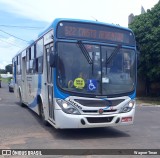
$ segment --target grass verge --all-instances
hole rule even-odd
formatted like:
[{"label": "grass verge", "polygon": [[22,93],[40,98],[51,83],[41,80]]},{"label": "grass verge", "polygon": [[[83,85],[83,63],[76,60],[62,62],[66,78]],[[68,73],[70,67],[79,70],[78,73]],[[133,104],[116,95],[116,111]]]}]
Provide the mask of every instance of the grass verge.
[{"label": "grass verge", "polygon": [[160,97],[137,97],[136,100],[137,105],[138,104],[147,105],[145,106],[150,105],[154,105],[152,106],[156,105],[160,105]]},{"label": "grass verge", "polygon": [[9,83],[11,79],[12,78],[1,78],[1,81],[5,83]]}]

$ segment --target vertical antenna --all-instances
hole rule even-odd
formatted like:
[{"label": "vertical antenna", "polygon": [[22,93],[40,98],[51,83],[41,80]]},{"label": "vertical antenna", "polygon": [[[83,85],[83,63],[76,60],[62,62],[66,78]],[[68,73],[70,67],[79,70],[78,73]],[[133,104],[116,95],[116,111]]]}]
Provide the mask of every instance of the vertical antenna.
[{"label": "vertical antenna", "polygon": [[91,16],[95,21],[98,21],[95,17]]}]

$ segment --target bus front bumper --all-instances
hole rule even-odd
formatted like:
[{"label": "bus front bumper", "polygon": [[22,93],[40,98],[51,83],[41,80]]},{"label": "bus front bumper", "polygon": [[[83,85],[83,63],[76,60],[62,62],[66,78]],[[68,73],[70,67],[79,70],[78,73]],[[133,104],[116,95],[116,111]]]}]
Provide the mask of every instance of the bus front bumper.
[{"label": "bus front bumper", "polygon": [[67,114],[65,113],[61,110],[56,110],[55,115],[55,119],[56,123],[55,128],[61,128],[59,129],[68,128],[87,128],[102,127],[115,126],[124,125],[128,125],[133,124],[134,120],[135,107],[129,112],[125,113],[121,113],[109,115],[101,115],[103,114],[95,115],[77,115]]}]

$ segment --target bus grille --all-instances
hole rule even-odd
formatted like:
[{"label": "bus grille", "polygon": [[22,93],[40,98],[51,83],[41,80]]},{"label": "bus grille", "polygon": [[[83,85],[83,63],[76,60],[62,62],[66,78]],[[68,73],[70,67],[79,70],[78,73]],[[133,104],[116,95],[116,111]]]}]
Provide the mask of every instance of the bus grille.
[{"label": "bus grille", "polygon": [[87,121],[90,123],[108,123],[112,121],[113,119],[113,117],[86,117]]},{"label": "bus grille", "polygon": [[[99,113],[98,110],[81,110],[85,113]],[[115,109],[113,110],[103,110],[103,113],[108,112],[106,113],[112,112],[116,112],[118,110]]]},{"label": "bus grille", "polygon": [[125,99],[111,100],[89,100],[79,99],[75,99],[73,100],[79,103],[84,106],[89,107],[103,107],[112,106],[116,106],[125,100]]}]

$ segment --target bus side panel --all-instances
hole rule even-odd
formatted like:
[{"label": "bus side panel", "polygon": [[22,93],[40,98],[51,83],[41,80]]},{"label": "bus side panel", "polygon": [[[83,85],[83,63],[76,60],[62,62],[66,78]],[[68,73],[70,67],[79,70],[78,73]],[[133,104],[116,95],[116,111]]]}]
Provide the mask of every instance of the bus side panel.
[{"label": "bus side panel", "polygon": [[27,96],[27,101],[28,107],[34,111],[38,114],[39,114],[39,109],[37,101],[38,98],[36,97],[41,96],[41,85],[42,85],[41,81],[42,75],[35,74],[33,75],[27,75],[27,85],[26,90],[28,95]]}]

